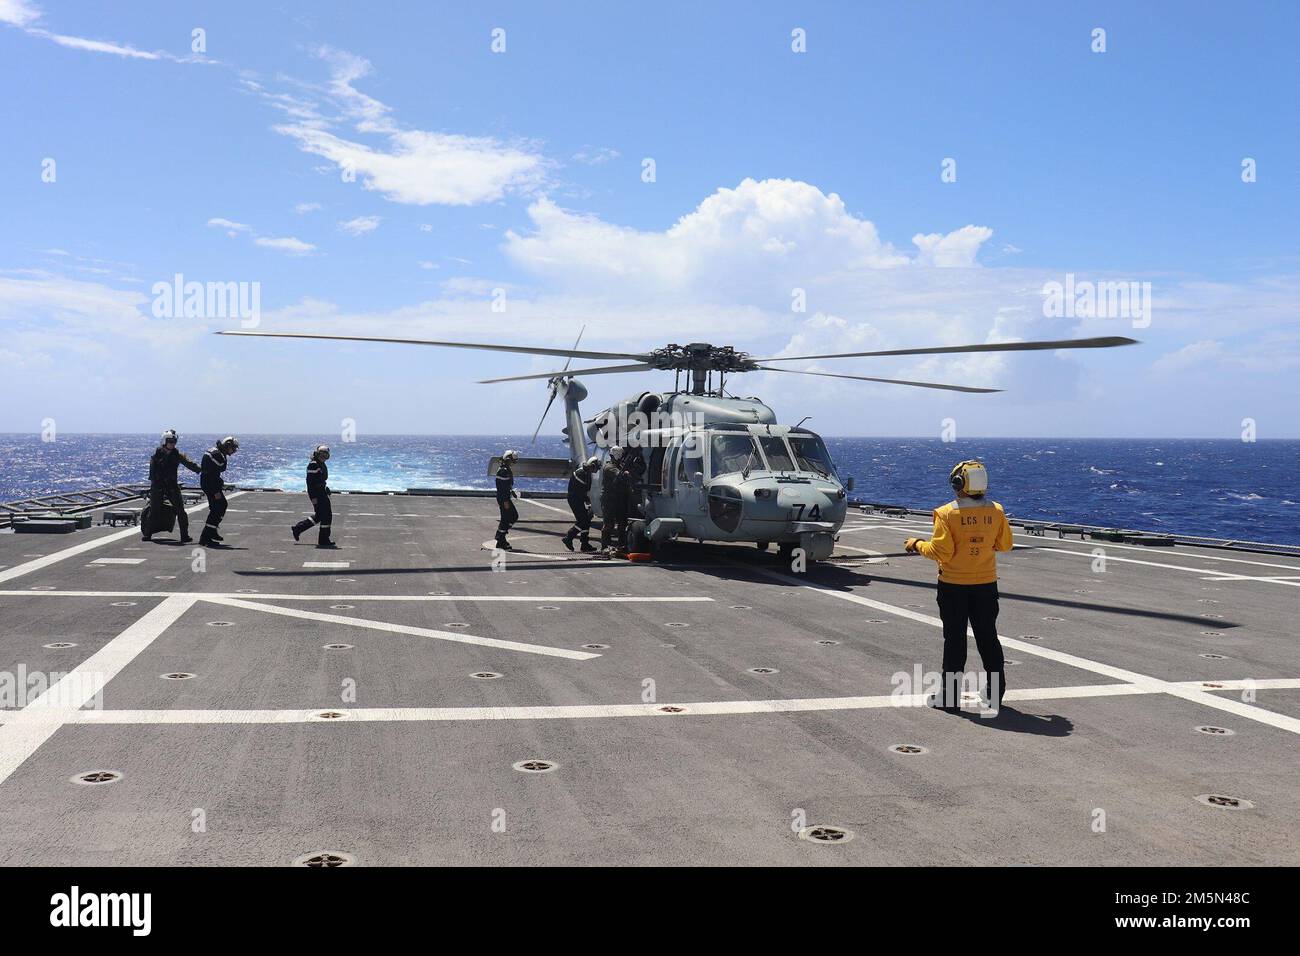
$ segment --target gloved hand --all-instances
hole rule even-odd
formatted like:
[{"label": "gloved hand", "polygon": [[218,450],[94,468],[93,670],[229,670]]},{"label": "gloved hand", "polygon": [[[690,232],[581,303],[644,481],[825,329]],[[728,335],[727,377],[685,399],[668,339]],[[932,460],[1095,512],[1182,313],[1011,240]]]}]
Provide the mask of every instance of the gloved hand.
[{"label": "gloved hand", "polygon": [[519,491],[515,489],[511,489],[511,494],[514,499],[518,499],[522,496]]},{"label": "gloved hand", "polygon": [[913,537],[906,539],[904,546],[906,553],[918,553],[917,545],[920,539]]}]

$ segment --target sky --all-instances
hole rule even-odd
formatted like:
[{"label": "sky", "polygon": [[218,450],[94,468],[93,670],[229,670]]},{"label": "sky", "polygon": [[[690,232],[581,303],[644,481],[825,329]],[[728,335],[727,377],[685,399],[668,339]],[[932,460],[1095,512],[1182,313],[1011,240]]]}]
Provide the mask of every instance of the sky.
[{"label": "sky", "polygon": [[[215,337],[217,329],[246,328],[572,347],[640,352],[672,343],[711,341],[764,358],[941,345],[1127,334],[1141,344],[1112,350],[789,361],[784,368],[1001,388],[1001,394],[977,395],[772,372],[733,377],[728,386],[828,435],[1216,437],[1300,438],[1300,384],[1300,3],[690,3],[98,4],[0,0],[0,130],[0,432],[335,432],[344,424],[369,433],[530,433],[547,399],[544,381],[480,385],[478,379],[559,370],[563,359],[410,346]],[[670,374],[589,375],[587,414],[629,394],[671,388]],[[224,316],[209,291],[242,293],[243,311]]]}]

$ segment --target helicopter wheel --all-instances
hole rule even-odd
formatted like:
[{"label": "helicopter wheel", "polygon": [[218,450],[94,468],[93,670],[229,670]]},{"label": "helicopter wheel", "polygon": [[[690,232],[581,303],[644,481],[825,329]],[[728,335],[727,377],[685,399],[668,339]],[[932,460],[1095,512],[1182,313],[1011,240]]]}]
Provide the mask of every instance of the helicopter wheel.
[{"label": "helicopter wheel", "polygon": [[644,531],[645,522],[637,520],[629,523],[628,534],[628,552],[654,552],[653,543]]}]

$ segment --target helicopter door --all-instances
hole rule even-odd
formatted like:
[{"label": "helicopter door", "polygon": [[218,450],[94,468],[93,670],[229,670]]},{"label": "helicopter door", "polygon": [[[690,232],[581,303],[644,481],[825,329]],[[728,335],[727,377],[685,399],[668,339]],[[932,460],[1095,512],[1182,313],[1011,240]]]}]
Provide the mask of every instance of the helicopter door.
[{"label": "helicopter door", "polygon": [[678,462],[675,485],[675,493],[683,513],[704,513],[706,506],[706,498],[702,476],[704,471],[703,443],[699,435],[694,434],[688,436],[681,446],[675,449]]}]

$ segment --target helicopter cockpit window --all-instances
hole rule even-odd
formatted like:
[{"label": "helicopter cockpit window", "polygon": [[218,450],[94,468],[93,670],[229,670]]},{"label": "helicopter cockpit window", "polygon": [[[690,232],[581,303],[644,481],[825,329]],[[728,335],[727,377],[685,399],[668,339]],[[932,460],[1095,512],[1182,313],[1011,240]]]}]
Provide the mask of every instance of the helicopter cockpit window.
[{"label": "helicopter cockpit window", "polygon": [[837,475],[830,456],[821,438],[815,435],[806,435],[800,436],[791,434],[789,439],[800,470],[813,472],[829,478]]},{"label": "helicopter cockpit window", "polygon": [[796,471],[795,465],[784,442],[780,437],[772,436],[760,436],[759,441],[767,460],[771,471]]},{"label": "helicopter cockpit window", "polygon": [[764,463],[750,434],[724,434],[713,434],[710,447],[710,476],[715,477],[726,474],[764,469]]}]

